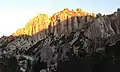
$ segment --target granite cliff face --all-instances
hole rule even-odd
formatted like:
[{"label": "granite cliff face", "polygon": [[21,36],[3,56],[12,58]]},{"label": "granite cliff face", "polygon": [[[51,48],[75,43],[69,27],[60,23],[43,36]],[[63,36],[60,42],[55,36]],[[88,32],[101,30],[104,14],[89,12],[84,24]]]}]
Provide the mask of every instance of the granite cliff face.
[{"label": "granite cliff face", "polygon": [[[120,44],[120,9],[118,9],[117,12],[112,13],[114,14],[106,15],[101,15],[100,13],[95,16],[95,15],[91,13],[91,14],[84,12],[80,9],[75,10],[77,11],[71,10],[70,10],[66,8],[62,11],[56,13],[52,16],[50,17],[45,14],[42,14],[36,17],[27,24],[25,28],[17,30],[14,34],[8,37],[4,36],[0,38],[0,72],[120,72],[120,48],[119,50]],[[12,62],[14,62],[14,65],[11,65]]]},{"label": "granite cliff face", "polygon": [[26,35],[32,35],[41,31],[42,30],[47,28],[50,21],[49,18],[50,17],[46,14],[41,14],[37,16],[31,20],[26,24],[25,28],[19,29],[15,32],[17,33],[13,33],[13,36]]},{"label": "granite cliff face", "polygon": [[[42,33],[44,33],[40,31],[46,30],[45,31],[45,33],[39,36],[43,36],[44,38],[44,34],[53,33],[55,34],[53,35],[58,35],[62,33],[64,34],[69,33],[76,29],[80,29],[81,26],[78,25],[82,25],[79,23],[85,23],[85,21],[85,17],[86,19],[87,20],[87,17],[86,17],[85,16],[90,16],[88,18],[90,18],[94,17],[95,15],[93,13],[89,13],[85,12],[78,8],[79,9],[74,10],[70,10],[67,8],[65,8],[65,9],[61,11],[54,14],[52,14],[54,15],[50,17],[46,14],[41,14],[35,17],[26,24],[25,28],[19,29],[15,32],[17,33],[13,33],[13,36],[24,35],[33,35],[39,32]],[[84,17],[83,18],[80,18],[80,16],[82,17],[83,15]],[[79,20],[82,19],[84,19],[84,20]]]}]

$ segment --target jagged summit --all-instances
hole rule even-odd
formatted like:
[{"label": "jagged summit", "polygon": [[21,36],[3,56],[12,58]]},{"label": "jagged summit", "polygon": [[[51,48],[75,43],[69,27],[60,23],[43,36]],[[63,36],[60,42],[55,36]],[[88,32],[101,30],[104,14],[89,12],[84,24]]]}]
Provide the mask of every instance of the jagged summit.
[{"label": "jagged summit", "polygon": [[32,35],[40,31],[45,28],[46,28],[45,24],[46,26],[49,22],[49,16],[46,14],[39,14],[39,15],[35,17],[28,22],[24,28],[20,29],[17,30],[16,33],[11,34],[14,36],[23,35]]},{"label": "jagged summit", "polygon": [[81,11],[83,10],[79,8],[75,10],[71,9],[73,10],[71,10],[67,8],[66,8],[64,9],[63,10],[53,14],[54,15],[50,17],[46,14],[40,14],[29,21],[24,28],[20,29],[18,29],[15,33],[11,34],[14,36],[23,35],[27,34],[25,35],[32,35],[37,33],[45,29],[47,29],[50,24],[50,23],[55,22],[55,23],[58,22],[58,18],[60,21],[65,20],[68,18],[71,18],[77,16],[75,17],[80,16],[87,16],[88,15],[95,16],[95,14],[94,13],[90,13],[83,11]]},{"label": "jagged summit", "polygon": [[79,9],[75,10],[70,10],[66,8],[66,9],[63,10],[54,14],[50,18],[49,16],[45,14],[41,14],[37,16],[28,22],[25,28],[19,30],[13,35],[19,35],[17,36],[12,36],[12,35],[8,37],[4,36],[0,38],[0,72],[120,72],[120,9],[118,9],[117,12],[112,13],[114,14],[107,15],[97,14],[94,18],[94,13],[93,15],[86,13],[85,13]]}]

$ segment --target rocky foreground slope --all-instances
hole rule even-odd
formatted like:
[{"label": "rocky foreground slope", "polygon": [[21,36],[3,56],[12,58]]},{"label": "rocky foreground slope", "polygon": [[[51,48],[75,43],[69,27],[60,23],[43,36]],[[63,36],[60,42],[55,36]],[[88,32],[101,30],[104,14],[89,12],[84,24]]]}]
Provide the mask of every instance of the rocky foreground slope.
[{"label": "rocky foreground slope", "polygon": [[46,14],[42,14],[36,17],[27,24],[25,28],[17,30],[14,34],[8,37],[4,36],[0,38],[0,72],[120,72],[120,20],[120,9],[116,9],[118,10],[112,14],[108,15],[104,15],[98,14],[95,16],[96,15],[87,13],[80,10],[82,9],[77,9],[76,11],[67,9],[63,9],[65,10],[56,13],[51,17],[47,16]]}]

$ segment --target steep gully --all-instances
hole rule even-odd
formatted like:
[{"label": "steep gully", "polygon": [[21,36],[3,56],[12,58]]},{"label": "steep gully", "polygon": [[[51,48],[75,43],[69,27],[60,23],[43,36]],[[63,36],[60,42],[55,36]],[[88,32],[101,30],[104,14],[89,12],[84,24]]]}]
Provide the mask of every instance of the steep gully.
[{"label": "steep gully", "polygon": [[[0,69],[1,72],[120,72],[120,54],[119,50],[120,40],[119,41],[120,33],[120,11],[118,8],[117,12],[114,13],[110,15],[106,15],[102,16],[99,13],[96,17],[89,15],[77,16],[73,16],[69,18],[62,20],[57,20],[58,22],[54,24],[53,26],[54,22],[49,24],[47,28],[49,28],[43,30],[38,33],[34,34],[32,36],[28,36],[33,33],[34,33],[31,29],[29,32],[30,34],[25,35],[18,32],[18,36],[12,36],[6,37],[4,36],[0,38],[0,50],[1,50]],[[54,19],[58,19],[56,14]],[[12,66],[11,63],[15,63]]]}]

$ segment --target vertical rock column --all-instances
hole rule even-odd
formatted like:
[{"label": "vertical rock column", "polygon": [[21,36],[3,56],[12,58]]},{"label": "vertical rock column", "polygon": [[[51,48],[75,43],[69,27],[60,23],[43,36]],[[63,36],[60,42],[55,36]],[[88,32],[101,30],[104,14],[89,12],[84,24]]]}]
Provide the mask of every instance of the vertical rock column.
[{"label": "vertical rock column", "polygon": [[77,19],[77,16],[75,16],[74,21],[74,26],[75,30],[79,28],[78,26],[79,26]]},{"label": "vertical rock column", "polygon": [[75,17],[77,18],[78,28],[79,30],[80,28],[80,16]]},{"label": "vertical rock column", "polygon": [[64,14],[64,29],[63,33],[66,34],[68,33],[68,25],[67,14]]},{"label": "vertical rock column", "polygon": [[57,31],[56,26],[57,21],[56,20],[55,15],[53,15],[52,20],[51,24],[52,22],[52,30],[55,36],[56,34],[57,36],[57,32],[56,29]]},{"label": "vertical rock column", "polygon": [[60,30],[61,26],[60,19],[58,19],[57,22],[57,30],[59,36],[60,34]]},{"label": "vertical rock column", "polygon": [[51,17],[51,23],[50,21],[51,26],[50,24],[51,29],[50,27],[51,33],[54,33],[55,27],[53,26],[55,26],[53,17]]},{"label": "vertical rock column", "polygon": [[72,32],[71,20],[71,16],[69,14],[68,16],[68,33]]},{"label": "vertical rock column", "polygon": [[36,25],[36,33],[39,32],[39,19],[37,17],[36,22],[37,20]]},{"label": "vertical rock column", "polygon": [[65,22],[64,18],[64,14],[61,14],[60,18],[61,22],[61,26],[60,30],[61,28],[60,33],[62,33],[64,32],[64,26]]},{"label": "vertical rock column", "polygon": [[61,14],[58,14],[56,20],[57,18],[57,31],[59,36],[62,32],[61,28],[62,29],[61,27],[62,25],[61,26],[62,20],[61,22],[62,18],[61,20]]},{"label": "vertical rock column", "polygon": [[117,23],[119,30],[119,34],[120,32],[120,9],[117,9]]},{"label": "vertical rock column", "polygon": [[84,27],[85,21],[85,17],[81,16],[79,16],[80,23],[79,24],[79,29],[82,29]]},{"label": "vertical rock column", "polygon": [[74,30],[74,21],[75,17],[73,15],[71,18],[71,28],[73,32]]},{"label": "vertical rock column", "polygon": [[55,34],[58,35],[60,34],[60,20],[59,15],[60,14],[56,15],[55,20],[55,24],[56,22],[55,27]]},{"label": "vertical rock column", "polygon": [[52,31],[51,21],[50,24],[48,26],[48,33],[52,33],[51,29]]},{"label": "vertical rock column", "polygon": [[69,18],[67,14],[66,26],[67,26],[66,29],[67,33],[69,33]]}]

